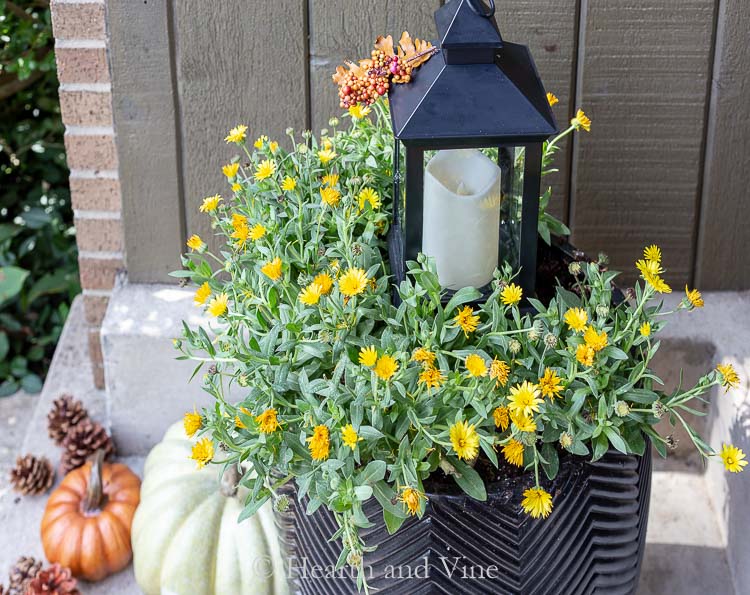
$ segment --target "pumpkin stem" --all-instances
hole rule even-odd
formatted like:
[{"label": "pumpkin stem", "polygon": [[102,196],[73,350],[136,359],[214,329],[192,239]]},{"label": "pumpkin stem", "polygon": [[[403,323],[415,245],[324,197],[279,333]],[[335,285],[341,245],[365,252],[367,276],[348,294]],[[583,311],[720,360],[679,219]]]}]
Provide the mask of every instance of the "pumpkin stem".
[{"label": "pumpkin stem", "polygon": [[232,463],[225,471],[222,476],[220,483],[220,493],[226,497],[231,497],[235,496],[238,490],[238,484],[240,479],[240,475],[236,465]]},{"label": "pumpkin stem", "polygon": [[91,512],[101,509],[104,500],[102,477],[102,470],[104,455],[104,450],[98,449],[92,458],[92,462],[85,500],[83,505],[86,512]]}]

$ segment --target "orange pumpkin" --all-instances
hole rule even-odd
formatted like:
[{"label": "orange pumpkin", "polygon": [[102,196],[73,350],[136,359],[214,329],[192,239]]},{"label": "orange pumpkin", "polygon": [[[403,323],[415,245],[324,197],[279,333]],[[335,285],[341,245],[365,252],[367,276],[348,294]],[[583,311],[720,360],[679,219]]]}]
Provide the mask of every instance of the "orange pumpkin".
[{"label": "orange pumpkin", "polygon": [[103,454],[100,450],[92,461],[67,474],[59,486],[49,497],[41,525],[41,538],[47,560],[70,568],[74,575],[96,582],[126,567],[132,558],[131,537],[131,526],[133,517],[140,500],[140,479],[124,464],[103,464]]}]

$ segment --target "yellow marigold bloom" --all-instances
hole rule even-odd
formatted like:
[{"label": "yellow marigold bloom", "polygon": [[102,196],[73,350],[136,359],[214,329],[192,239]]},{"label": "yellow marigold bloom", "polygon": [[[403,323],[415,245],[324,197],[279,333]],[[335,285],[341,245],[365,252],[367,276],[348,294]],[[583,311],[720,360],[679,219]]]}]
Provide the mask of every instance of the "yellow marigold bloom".
[{"label": "yellow marigold bloom", "polygon": [[342,294],[348,297],[353,297],[363,292],[366,288],[368,283],[368,279],[364,270],[357,268],[350,268],[338,279],[339,290]]},{"label": "yellow marigold bloom", "polygon": [[660,248],[656,245],[652,245],[645,248],[643,254],[645,261],[653,261],[657,263],[661,263],[662,255]]},{"label": "yellow marigold bloom", "polygon": [[323,138],[322,141],[322,149],[328,151],[326,150],[331,150],[333,146],[333,144],[330,138]]},{"label": "yellow marigold bloom", "polygon": [[564,388],[561,383],[561,380],[554,371],[549,368],[546,368],[543,376],[539,380],[538,385],[541,392],[542,396],[552,398],[559,396],[559,394]]},{"label": "yellow marigold bloom", "polygon": [[208,282],[204,282],[196,291],[194,298],[195,305],[203,305],[211,294],[211,290]]},{"label": "yellow marigold bloom", "polygon": [[250,228],[246,225],[241,225],[243,226],[236,227],[230,235],[231,238],[236,240],[239,247],[244,246],[247,241],[250,234]]},{"label": "yellow marigold bloom", "polygon": [[539,411],[539,405],[543,400],[538,398],[540,393],[539,387],[532,383],[525,381],[515,386],[510,389],[509,402],[508,406],[511,412],[520,415],[530,416],[533,413]]},{"label": "yellow marigold bloom", "polygon": [[418,378],[418,382],[425,384],[430,389],[440,387],[446,379],[441,370],[437,368],[429,366],[424,369],[420,374]]},{"label": "yellow marigold bloom", "polygon": [[506,461],[510,464],[519,467],[523,467],[524,444],[515,439],[511,439],[508,443],[503,446],[502,453]]},{"label": "yellow marigold bloom", "polygon": [[193,446],[190,458],[196,461],[198,469],[205,467],[213,459],[214,453],[214,447],[210,438],[206,437],[196,442]]},{"label": "yellow marigold bloom", "polygon": [[292,191],[296,189],[297,184],[296,180],[288,176],[287,175],[282,182],[281,186],[282,190],[287,191]]},{"label": "yellow marigold bloom", "polygon": [[508,408],[504,406],[501,406],[494,409],[493,413],[494,425],[504,431],[508,428],[510,422],[509,417],[509,412]]},{"label": "yellow marigold bloom", "polygon": [[640,334],[645,337],[649,337],[651,334],[651,326],[649,322],[644,322],[640,327]]},{"label": "yellow marigold bloom", "polygon": [[336,207],[340,201],[341,195],[339,191],[335,188],[330,187],[326,187],[320,189],[321,198],[324,203],[332,207]]},{"label": "yellow marigold bloom", "polygon": [[236,193],[242,190],[242,186],[240,183],[236,182],[231,185],[231,190]]},{"label": "yellow marigold bloom", "polygon": [[522,503],[523,510],[533,518],[547,518],[551,512],[553,507],[551,495],[543,489],[539,487],[534,487],[524,491]]},{"label": "yellow marigold bloom", "polygon": [[307,439],[309,443],[309,449],[314,460],[324,460],[328,458],[330,449],[329,430],[325,425],[317,425],[314,429],[313,436]]},{"label": "yellow marigold bloom", "polygon": [[401,502],[405,505],[408,512],[413,516],[417,514],[421,507],[421,501],[426,497],[417,490],[410,487],[403,488],[403,490],[399,498]]},{"label": "yellow marigold bloom", "polygon": [[238,125],[230,130],[228,134],[224,140],[228,143],[240,143],[245,140],[246,136],[246,132],[248,128],[246,125]]},{"label": "yellow marigold bloom", "polygon": [[453,448],[459,459],[468,460],[472,460],[476,458],[478,454],[479,442],[480,438],[475,429],[475,425],[470,425],[465,421],[460,421],[453,424],[450,429],[450,438]]},{"label": "yellow marigold bloom", "polygon": [[586,345],[592,348],[595,352],[599,352],[607,346],[608,339],[607,334],[605,331],[598,332],[593,326],[589,325],[584,333],[583,337]]},{"label": "yellow marigold bloom", "polygon": [[523,293],[521,287],[513,283],[511,283],[504,288],[501,292],[501,300],[503,304],[510,306],[516,305],[521,301]]},{"label": "yellow marigold bloom", "polygon": [[193,250],[197,251],[203,249],[204,243],[199,236],[194,234],[190,237],[186,243],[187,247]]},{"label": "yellow marigold bloom", "polygon": [[235,163],[224,165],[222,169],[223,174],[230,180],[236,176],[239,168],[239,163],[235,161]]},{"label": "yellow marigold bloom", "polygon": [[261,267],[261,272],[272,280],[277,281],[281,278],[282,274],[282,262],[280,258],[276,256],[272,261],[268,262]]},{"label": "yellow marigold bloom", "polygon": [[360,348],[359,357],[359,363],[364,366],[371,367],[375,365],[377,361],[378,356],[376,348],[372,346]]},{"label": "yellow marigold bloom", "polygon": [[641,274],[641,277],[659,293],[671,293],[671,289],[667,283],[660,276],[663,270],[658,261],[652,260],[637,260],[636,266]]},{"label": "yellow marigold bloom", "polygon": [[511,422],[516,426],[519,431],[524,432],[534,432],[538,429],[535,421],[533,417],[527,416],[520,414],[516,414],[512,412],[510,414]]},{"label": "yellow marigold bloom", "polygon": [[583,110],[578,109],[576,115],[571,121],[571,125],[575,127],[577,131],[578,130],[582,129],[590,133],[591,127],[591,121],[589,117],[587,117]]},{"label": "yellow marigold bloom", "polygon": [[203,199],[202,203],[199,208],[199,211],[205,213],[215,211],[219,204],[222,198],[219,194],[210,196]]},{"label": "yellow marigold bloom", "polygon": [[740,378],[732,365],[728,363],[719,365],[716,368],[723,378],[721,384],[725,387],[727,391],[731,388],[737,388],[740,384]]},{"label": "yellow marigold bloom", "polygon": [[254,147],[257,149],[261,149],[268,140],[268,137],[265,135],[261,135],[254,143]]},{"label": "yellow marigold bloom", "polygon": [[269,148],[272,153],[276,153],[276,152],[278,149],[279,145],[277,141],[270,141],[269,144]]},{"label": "yellow marigold bloom", "polygon": [[454,319],[454,322],[463,330],[466,337],[468,337],[469,333],[476,331],[480,319],[478,315],[474,315],[473,309],[469,306],[465,306]]},{"label": "yellow marigold bloom", "polygon": [[338,155],[330,148],[321,150],[317,153],[321,163],[326,164],[336,157]]},{"label": "yellow marigold bloom", "polygon": [[342,428],[341,433],[343,443],[354,451],[356,447],[358,442],[364,439],[358,435],[354,428],[352,424],[348,424]]},{"label": "yellow marigold bloom", "polygon": [[231,223],[232,227],[236,229],[247,225],[247,217],[239,213],[233,213],[232,216]]},{"label": "yellow marigold bloom", "polygon": [[[235,415],[235,427],[243,429],[247,429],[247,426],[245,424],[241,419],[239,415]],[[244,407],[239,407],[240,411],[246,415],[250,416],[252,415],[250,411],[246,408]]]},{"label": "yellow marigold bloom", "polygon": [[385,354],[378,358],[377,362],[374,369],[376,375],[383,380],[388,380],[395,374],[399,367],[398,363],[392,356]]},{"label": "yellow marigold bloom", "polygon": [[330,173],[322,177],[322,183],[331,187],[336,186],[339,180],[339,175],[334,173]]},{"label": "yellow marigold bloom", "polygon": [[569,308],[564,315],[564,320],[567,325],[576,332],[580,332],[584,330],[588,321],[588,314],[583,308]]},{"label": "yellow marigold bloom", "polygon": [[664,294],[668,294],[672,292],[671,288],[662,278],[657,276],[657,277],[646,279],[653,287],[658,293]]},{"label": "yellow marigold bloom", "polygon": [[274,408],[269,408],[254,418],[257,423],[259,431],[264,434],[270,434],[277,430],[280,426],[277,417],[277,410]]},{"label": "yellow marigold bloom", "polygon": [[186,435],[191,438],[202,428],[202,418],[195,408],[193,412],[185,412],[183,420],[183,424]]},{"label": "yellow marigold bloom", "polygon": [[254,176],[257,181],[261,181],[266,179],[270,177],[275,173],[276,169],[276,163],[272,160],[263,160],[257,167]]},{"label": "yellow marigold bloom", "polygon": [[724,464],[726,470],[733,473],[738,473],[743,471],[743,469],[748,463],[745,459],[745,455],[743,451],[737,447],[727,444],[723,444],[720,456]]},{"label": "yellow marigold bloom", "polygon": [[358,196],[359,209],[364,210],[366,204],[369,204],[372,210],[378,209],[381,205],[381,203],[379,195],[374,189],[367,187],[360,192]]},{"label": "yellow marigold bloom", "polygon": [[491,378],[496,380],[496,386],[505,386],[508,380],[510,368],[506,362],[499,360],[495,357],[491,363],[489,373]]},{"label": "yellow marigold bloom", "polygon": [[692,307],[693,308],[700,308],[704,307],[704,301],[701,294],[697,289],[689,290],[688,285],[685,286],[686,298],[687,300]]},{"label": "yellow marigold bloom", "polygon": [[429,350],[423,347],[419,347],[414,351],[412,355],[411,360],[422,364],[427,367],[431,367],[433,364],[436,358],[435,354]]},{"label": "yellow marigold bloom", "polygon": [[322,294],[322,289],[318,284],[312,283],[305,288],[300,292],[299,297],[300,302],[306,305],[314,305],[318,303]]},{"label": "yellow marigold bloom", "polygon": [[588,366],[592,366],[594,361],[595,353],[594,349],[584,343],[579,345],[576,350],[576,359],[582,364]]},{"label": "yellow marigold bloom", "polygon": [[553,93],[549,92],[547,94],[547,99],[550,106],[553,106],[559,103],[559,99]]},{"label": "yellow marigold bloom", "polygon": [[324,272],[319,274],[313,279],[313,283],[318,284],[321,288],[321,293],[326,296],[331,290],[333,286],[333,280],[329,274]]},{"label": "yellow marigold bloom", "polygon": [[476,354],[471,354],[467,356],[465,364],[468,372],[473,377],[483,377],[487,375],[488,371],[484,359],[480,356]]},{"label": "yellow marigold bloom", "polygon": [[371,108],[368,106],[363,106],[358,104],[351,106],[348,110],[349,114],[356,120],[360,120],[367,116],[371,112]]},{"label": "yellow marigold bloom", "polygon": [[227,293],[222,293],[212,298],[208,305],[208,311],[212,316],[217,317],[223,315],[227,311],[228,297]]},{"label": "yellow marigold bloom", "polygon": [[261,239],[266,233],[266,228],[262,224],[258,223],[249,229],[249,238],[254,241]]}]

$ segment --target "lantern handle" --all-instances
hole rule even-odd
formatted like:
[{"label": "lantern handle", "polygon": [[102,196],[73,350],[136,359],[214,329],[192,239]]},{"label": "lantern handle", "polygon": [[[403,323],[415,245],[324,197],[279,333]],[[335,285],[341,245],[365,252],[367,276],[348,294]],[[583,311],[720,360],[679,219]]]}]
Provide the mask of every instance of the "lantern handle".
[{"label": "lantern handle", "polygon": [[467,0],[468,4],[472,11],[481,16],[488,18],[490,18],[494,16],[496,8],[494,0],[489,0],[489,9],[486,8],[481,0]]}]

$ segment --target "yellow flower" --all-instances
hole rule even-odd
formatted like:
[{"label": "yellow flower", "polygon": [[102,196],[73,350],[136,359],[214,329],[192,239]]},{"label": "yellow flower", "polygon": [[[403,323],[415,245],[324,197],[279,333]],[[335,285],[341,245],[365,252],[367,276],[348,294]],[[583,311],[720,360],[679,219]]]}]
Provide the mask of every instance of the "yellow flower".
[{"label": "yellow flower", "polygon": [[636,265],[641,274],[641,277],[659,293],[671,293],[671,289],[668,284],[666,284],[660,275],[664,271],[657,260],[637,260]]},{"label": "yellow flower", "polygon": [[534,487],[524,491],[522,503],[523,510],[533,518],[547,518],[551,512],[553,507],[551,495],[543,489],[539,487]]},{"label": "yellow flower", "polygon": [[[247,429],[247,426],[245,424],[238,415],[235,415],[235,427],[243,429]],[[239,407],[240,411],[246,415],[251,417],[251,413],[247,408],[243,407]]]},{"label": "yellow flower", "polygon": [[582,129],[590,133],[591,128],[591,120],[586,115],[583,110],[578,109],[576,115],[571,121],[571,125],[577,130]]},{"label": "yellow flower", "polygon": [[317,153],[321,163],[326,164],[336,157],[338,155],[330,148],[321,150]]},{"label": "yellow flower", "polygon": [[433,367],[426,367],[420,374],[418,378],[418,382],[425,384],[429,389],[436,388],[442,385],[445,380],[445,376],[443,375],[441,370]]},{"label": "yellow flower", "polygon": [[222,293],[212,298],[208,305],[208,311],[212,316],[217,317],[223,315],[227,311],[228,297],[227,293]]},{"label": "yellow flower", "polygon": [[263,225],[259,223],[250,228],[248,236],[251,240],[256,241],[260,239],[265,235],[267,230]]},{"label": "yellow flower", "polygon": [[314,429],[313,436],[307,439],[309,443],[309,449],[314,460],[324,460],[328,458],[330,449],[329,432],[328,428],[324,425],[317,425]]},{"label": "yellow flower", "polygon": [[195,408],[193,412],[188,412],[184,414],[183,423],[184,429],[187,436],[191,438],[195,435],[196,432],[202,428],[202,418]]},{"label": "yellow flower", "polygon": [[490,365],[490,378],[495,379],[496,381],[496,386],[505,386],[507,383],[510,369],[507,363],[501,360],[494,358]]},{"label": "yellow flower", "polygon": [[277,417],[277,411],[274,407],[266,410],[262,413],[255,417],[255,421],[257,422],[259,431],[264,434],[270,434],[277,430],[280,426]]},{"label": "yellow flower", "polygon": [[385,354],[378,358],[376,365],[374,369],[376,375],[383,380],[388,380],[395,374],[399,367],[398,363],[392,356]]},{"label": "yellow flower", "polygon": [[588,321],[588,316],[586,311],[581,308],[570,308],[565,312],[564,319],[565,323],[572,329],[577,332],[583,331]]},{"label": "yellow flower", "polygon": [[278,142],[274,141],[270,141],[269,144],[269,148],[272,153],[276,153],[276,150],[277,152],[279,146]]},{"label": "yellow flower", "polygon": [[493,415],[495,426],[499,428],[504,432],[508,427],[510,422],[509,417],[509,412],[508,408],[504,406],[501,406],[494,409]]},{"label": "yellow flower", "polygon": [[426,367],[431,367],[433,364],[436,358],[435,354],[429,350],[423,347],[419,347],[414,351],[410,360],[418,362],[422,364]]},{"label": "yellow flower", "polygon": [[608,341],[607,333],[604,331],[598,332],[593,326],[589,325],[584,333],[583,337],[586,345],[591,348],[596,352],[603,350],[606,346]]},{"label": "yellow flower", "polygon": [[339,178],[339,174],[331,173],[326,175],[322,178],[322,183],[327,185],[331,187],[335,186],[338,182]]},{"label": "yellow flower", "polygon": [[470,425],[465,421],[460,421],[453,424],[450,429],[450,439],[453,447],[459,459],[472,460],[476,458],[478,454],[479,442],[479,436],[476,432],[474,425]]},{"label": "yellow flower", "polygon": [[358,442],[364,439],[358,435],[354,428],[352,424],[348,424],[341,429],[342,440],[345,445],[350,447],[353,452],[356,447]]},{"label": "yellow flower", "polygon": [[483,377],[487,375],[488,371],[484,359],[480,356],[476,354],[471,354],[467,356],[465,364],[468,372],[473,377]]},{"label": "yellow flower", "polygon": [[547,99],[550,106],[552,106],[556,105],[559,101],[559,100],[553,93],[549,92],[547,94]]},{"label": "yellow flower", "polygon": [[339,190],[330,187],[326,187],[320,189],[321,198],[324,203],[332,207],[337,206],[340,200],[341,196]]},{"label": "yellow flower", "polygon": [[686,298],[687,300],[692,307],[693,308],[700,308],[704,307],[704,301],[701,294],[697,289],[689,290],[688,285],[685,286]]},{"label": "yellow flower", "polygon": [[194,298],[195,305],[203,305],[211,294],[211,290],[208,282],[204,282],[196,291]]},{"label": "yellow flower", "polygon": [[655,261],[658,265],[661,261],[662,256],[660,248],[656,245],[652,245],[645,248],[643,254],[645,261]]},{"label": "yellow flower", "polygon": [[406,507],[408,512],[413,516],[417,514],[421,507],[421,501],[425,498],[424,495],[417,490],[410,487],[405,487],[400,496],[400,500]]},{"label": "yellow flower", "polygon": [[196,461],[198,469],[205,467],[213,459],[214,453],[214,447],[210,438],[206,437],[196,442],[193,446],[190,458]]},{"label": "yellow flower", "polygon": [[299,297],[300,302],[306,305],[314,305],[318,303],[320,299],[322,292],[321,287],[314,283],[310,283],[304,290],[300,292]]},{"label": "yellow flower", "polygon": [[254,148],[259,149],[261,149],[266,142],[268,141],[268,137],[265,135],[261,135],[254,143]]},{"label": "yellow flower", "polygon": [[215,211],[219,204],[222,198],[219,194],[204,198],[202,203],[199,208],[200,212],[210,212]]},{"label": "yellow flower", "polygon": [[645,337],[649,337],[651,334],[651,326],[649,322],[644,322],[640,327],[640,334]]},{"label": "yellow flower", "polygon": [[203,249],[204,243],[201,238],[197,235],[192,235],[185,244],[192,250],[197,251]]},{"label": "yellow flower", "polygon": [[333,286],[333,280],[328,273],[324,273],[317,274],[313,281],[313,282],[321,287],[321,293],[326,296],[331,290]]},{"label": "yellow flower", "polygon": [[479,316],[475,315],[473,309],[469,306],[465,306],[454,319],[454,322],[463,330],[466,337],[468,337],[469,333],[476,331],[480,319]]},{"label": "yellow flower", "polygon": [[534,432],[538,429],[535,421],[533,417],[528,416],[511,412],[510,416],[512,423],[516,426],[519,431],[524,432]]},{"label": "yellow flower", "polygon": [[282,190],[287,191],[292,191],[296,189],[297,184],[296,180],[288,176],[287,175],[282,182],[281,186]]},{"label": "yellow flower", "polygon": [[333,145],[332,141],[328,138],[323,138],[322,141],[322,149],[327,151],[332,149]]},{"label": "yellow flower", "polygon": [[554,371],[549,368],[546,368],[543,376],[540,378],[538,383],[542,396],[552,398],[559,396],[559,394],[564,388],[561,383],[561,380]]},{"label": "yellow flower", "polygon": [[263,160],[257,167],[254,176],[257,181],[261,181],[266,179],[270,177],[275,173],[276,169],[276,163],[272,160]]},{"label": "yellow flower", "polygon": [[236,182],[231,185],[231,190],[236,193],[242,190],[242,186],[240,183]]},{"label": "yellow flower", "polygon": [[503,304],[510,306],[516,305],[521,301],[523,293],[521,287],[513,283],[511,283],[504,288],[501,292],[501,300]]},{"label": "yellow flower", "polygon": [[510,389],[509,404],[508,406],[511,412],[521,415],[530,416],[534,412],[539,412],[539,403],[543,400],[538,398],[540,391],[538,387],[534,384],[524,381],[523,383]]},{"label": "yellow flower", "polygon": [[367,116],[371,112],[371,108],[368,106],[363,106],[358,104],[351,106],[348,110],[349,114],[356,120],[360,120]]},{"label": "yellow flower", "polygon": [[248,127],[245,125],[238,125],[230,130],[228,136],[226,136],[224,140],[228,143],[241,143],[246,137],[246,132]]},{"label": "yellow flower", "polygon": [[282,274],[282,262],[280,258],[276,256],[272,261],[268,262],[261,267],[261,272],[272,280],[277,281],[281,278]]},{"label": "yellow flower", "polygon": [[247,225],[247,217],[239,213],[233,213],[232,215],[231,224],[234,229],[236,229]]},{"label": "yellow flower", "polygon": [[731,388],[737,388],[740,384],[740,378],[731,363],[718,365],[716,369],[721,374],[722,378],[721,384],[725,387],[727,391]]},{"label": "yellow flower", "polygon": [[594,349],[584,343],[579,345],[576,350],[576,359],[582,364],[588,366],[592,366],[594,361],[595,353]]},{"label": "yellow flower", "polygon": [[239,163],[235,161],[235,163],[224,165],[222,169],[223,174],[230,180],[236,176],[239,168]]},{"label": "yellow flower", "polygon": [[237,240],[237,245],[241,247],[246,243],[250,233],[250,229],[245,224],[236,228],[230,235],[231,238]]},{"label": "yellow flower", "polygon": [[376,348],[372,346],[361,348],[359,354],[359,363],[364,366],[369,367],[374,366],[376,362],[378,357]]},{"label": "yellow flower", "polygon": [[523,467],[524,444],[515,439],[511,439],[508,443],[503,446],[502,453],[506,461],[510,464],[519,467]]},{"label": "yellow flower", "polygon": [[372,210],[378,209],[381,205],[380,198],[378,194],[374,189],[367,187],[362,190],[358,195],[359,209],[364,210],[366,204],[369,204]]},{"label": "yellow flower", "polygon": [[350,268],[338,279],[339,291],[344,295],[350,297],[360,294],[366,289],[368,283],[368,279],[364,270],[357,268]]},{"label": "yellow flower", "polygon": [[745,455],[742,450],[734,446],[726,444],[723,444],[720,456],[724,464],[726,470],[733,473],[740,473],[748,463],[745,459]]}]

